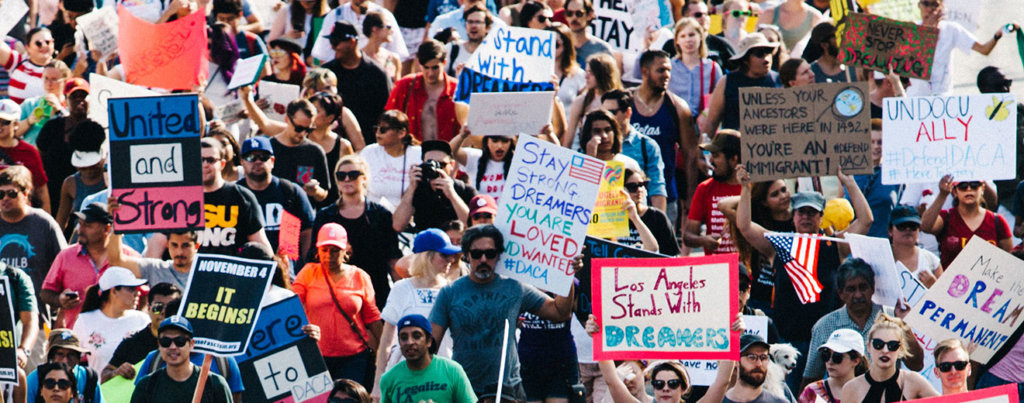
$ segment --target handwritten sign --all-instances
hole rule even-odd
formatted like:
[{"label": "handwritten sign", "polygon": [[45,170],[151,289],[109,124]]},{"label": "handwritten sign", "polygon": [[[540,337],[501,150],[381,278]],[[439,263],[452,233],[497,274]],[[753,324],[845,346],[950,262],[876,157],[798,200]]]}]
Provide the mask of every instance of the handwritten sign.
[{"label": "handwritten sign", "polygon": [[182,229],[198,229],[204,226],[204,216],[198,107],[198,98],[195,94],[132,98],[113,98],[106,100],[109,113],[111,196],[118,198],[121,207],[115,215],[114,228],[117,233],[148,232]]},{"label": "handwritten sign", "polygon": [[[712,384],[718,372],[718,361],[712,360],[684,360],[680,362],[685,367],[693,385],[698,386],[708,386]],[[741,315],[746,328],[743,334],[751,334],[760,336],[764,341],[768,339],[767,334],[768,316],[745,315]]]},{"label": "handwritten sign", "polygon": [[0,383],[18,384],[18,376],[17,372],[18,366],[16,349],[18,341],[15,337],[14,331],[15,327],[14,310],[14,306],[11,297],[11,280],[6,276],[0,276],[0,291],[3,295],[0,298]]},{"label": "handwritten sign", "polygon": [[105,128],[108,126],[108,99],[113,98],[144,97],[149,96],[158,96],[159,94],[140,86],[130,84],[98,74],[90,73],[89,80],[91,90],[86,99],[89,105],[88,117]]},{"label": "handwritten sign", "polygon": [[517,82],[549,82],[554,71],[555,38],[554,32],[527,28],[502,26],[491,30],[466,63],[466,67],[489,77]]},{"label": "handwritten sign", "polygon": [[830,13],[833,21],[832,22],[835,27],[835,36],[837,44],[842,43],[843,37],[846,27],[846,16],[855,9],[854,7],[853,0],[830,0]]},{"label": "handwritten sign", "polygon": [[20,21],[23,16],[29,11],[29,7],[24,0],[6,0],[0,3],[0,34],[6,36]]},{"label": "handwritten sign", "polygon": [[924,295],[927,289],[920,281],[917,275],[911,272],[900,262],[896,262],[897,271],[899,278],[900,291],[902,296],[910,306],[914,306]]},{"label": "handwritten sign", "polygon": [[178,314],[187,318],[194,328],[195,351],[221,356],[232,356],[244,352],[260,313],[260,303],[271,282],[272,275],[276,269],[276,262],[271,261],[247,259],[230,256],[207,254],[197,254],[190,270],[189,280]]},{"label": "handwritten sign", "polygon": [[500,200],[495,225],[505,237],[505,250],[497,264],[499,273],[563,296],[567,295],[573,280],[575,256],[580,253],[597,194],[605,163],[595,158],[574,152],[568,149],[542,141],[528,135],[520,135]]},{"label": "handwritten sign", "polygon": [[270,402],[291,401],[300,402],[319,398],[324,402],[333,384],[316,341],[306,336],[301,328],[309,323],[297,295],[264,307],[261,311],[245,353],[235,356],[243,382],[246,386],[242,401],[261,401]]},{"label": "handwritten sign", "polygon": [[590,34],[595,36],[617,49],[638,52],[644,50],[644,37],[650,28],[657,29],[664,25],[670,25],[671,21],[665,22],[661,20],[658,2],[638,0],[599,0],[594,2],[594,11],[595,17],[589,26]]},{"label": "handwritten sign", "polygon": [[554,85],[550,82],[519,82],[491,77],[468,68],[464,68],[460,74],[455,96],[455,101],[460,102],[471,102],[471,95],[474,93],[498,93],[554,91]]},{"label": "handwritten sign", "polygon": [[266,100],[268,106],[263,110],[270,119],[284,121],[287,106],[291,101],[300,97],[301,88],[297,85],[291,84],[280,83],[263,80],[259,82],[258,90],[260,100]]},{"label": "handwritten sign", "polygon": [[951,174],[958,180],[986,180],[1015,179],[1015,170],[1005,168],[1014,164],[1016,153],[1016,113],[1015,98],[1011,93],[994,94],[899,98],[887,98],[883,100],[883,131],[882,180],[883,184],[937,183],[944,174]]},{"label": "handwritten sign", "polygon": [[870,13],[894,20],[912,22],[921,20],[921,16],[917,0],[876,0],[867,6]]},{"label": "handwritten sign", "polygon": [[797,177],[833,175],[841,168],[845,174],[870,174],[873,170],[870,152],[870,109],[866,82],[854,83],[826,83],[779,89],[767,88],[740,88],[740,117],[742,140],[741,158],[754,182]]},{"label": "handwritten sign", "polygon": [[623,205],[626,201],[627,196],[622,192],[624,183],[624,163],[616,161],[608,161],[603,173],[597,199],[595,203],[593,216],[587,230],[587,235],[604,238],[616,238],[629,236],[629,218],[627,212],[623,209]]},{"label": "handwritten sign", "polygon": [[936,340],[941,340],[954,337],[977,343],[980,347],[971,354],[971,359],[986,364],[1024,320],[1021,314],[1024,309],[1024,273],[1020,272],[1020,260],[978,237],[973,237],[943,274],[912,309],[905,321],[915,329]]},{"label": "handwritten sign", "polygon": [[153,24],[134,16],[122,6],[118,6],[118,14],[120,25],[118,36],[118,52],[124,71],[127,83],[172,90],[179,89],[191,90],[195,85],[206,84],[200,81],[200,77],[209,77],[209,64],[207,60],[207,42],[205,12],[199,11],[174,21],[160,24]]},{"label": "handwritten sign", "polygon": [[923,399],[911,400],[912,402],[927,403],[1009,403],[1019,402],[1018,387],[1016,383],[1012,383],[951,395],[937,396]]},{"label": "handwritten sign", "polygon": [[887,238],[872,237],[863,235],[849,233],[844,236],[849,242],[851,256],[863,259],[873,270],[875,274],[874,282],[875,286],[872,302],[887,306],[895,306],[902,295],[898,279],[898,275],[890,244]]},{"label": "handwritten sign", "polygon": [[281,210],[281,214],[278,241],[278,252],[294,260],[299,260],[299,239],[301,228],[301,222],[299,218],[285,210]]},{"label": "handwritten sign", "polygon": [[118,48],[118,16],[112,8],[103,7],[82,15],[76,19],[77,25],[82,31],[89,43],[90,49],[98,51],[106,56],[116,53]]},{"label": "handwritten sign", "polygon": [[594,336],[594,360],[653,359],[734,359],[739,353],[739,333],[729,330],[737,309],[738,274],[736,253],[689,258],[646,259],[639,261],[632,259],[595,259],[592,264],[593,269],[594,313],[603,330]]},{"label": "handwritten sign", "polygon": [[250,85],[258,81],[262,75],[267,59],[267,54],[261,54],[244,59],[238,61],[231,79],[227,87],[228,90],[233,90],[243,86]]},{"label": "handwritten sign", "polygon": [[852,13],[848,15],[846,27],[838,58],[843,64],[885,72],[888,70],[888,65],[892,64],[894,72],[902,76],[927,80],[930,78],[934,54],[939,32],[937,28],[922,26],[912,23],[893,20],[873,15]]},{"label": "handwritten sign", "polygon": [[535,134],[540,133],[541,129],[551,121],[554,93],[549,91],[543,92],[529,92],[501,94],[497,93],[477,94],[470,102],[468,125],[475,135],[498,135]]},{"label": "handwritten sign", "polygon": [[575,276],[579,282],[577,288],[577,301],[574,312],[581,324],[585,323],[592,311],[592,300],[591,279],[593,271],[591,266],[593,258],[665,258],[669,256],[633,247],[607,240],[587,235],[585,242],[583,265],[583,269],[576,272]]}]

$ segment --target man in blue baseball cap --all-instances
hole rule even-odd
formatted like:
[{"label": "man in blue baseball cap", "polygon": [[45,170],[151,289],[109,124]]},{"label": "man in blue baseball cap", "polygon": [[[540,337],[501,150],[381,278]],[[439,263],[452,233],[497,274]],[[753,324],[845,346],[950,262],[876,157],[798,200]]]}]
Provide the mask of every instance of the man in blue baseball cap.
[{"label": "man in blue baseball cap", "polygon": [[[162,321],[158,330],[158,351],[166,366],[143,378],[138,382],[132,395],[131,402],[175,402],[190,401],[198,383],[200,368],[190,361],[190,354],[195,344],[193,337],[193,329],[188,320],[176,314]],[[203,392],[203,402],[232,403],[232,395],[224,378],[210,371]]]},{"label": "man in blue baseball cap", "polygon": [[403,316],[397,323],[399,345],[405,361],[398,364],[382,376],[380,383],[382,403],[413,401],[424,401],[468,403],[477,401],[472,386],[461,365],[452,360],[434,355],[435,348],[431,335],[432,325],[426,317],[416,314]]}]

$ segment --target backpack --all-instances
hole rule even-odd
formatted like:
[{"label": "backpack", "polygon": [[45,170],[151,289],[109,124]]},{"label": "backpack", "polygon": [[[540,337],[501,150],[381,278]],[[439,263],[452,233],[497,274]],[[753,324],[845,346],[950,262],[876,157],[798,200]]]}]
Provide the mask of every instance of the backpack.
[{"label": "backpack", "polygon": [[86,381],[84,389],[80,393],[83,397],[82,403],[93,403],[96,393],[96,388],[98,384],[98,375],[95,370],[87,367],[83,367],[86,371]]}]

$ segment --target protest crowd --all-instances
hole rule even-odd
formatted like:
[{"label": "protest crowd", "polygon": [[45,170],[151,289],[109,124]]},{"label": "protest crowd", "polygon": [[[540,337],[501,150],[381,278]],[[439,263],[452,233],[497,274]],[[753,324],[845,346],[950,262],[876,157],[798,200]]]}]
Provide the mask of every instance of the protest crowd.
[{"label": "protest crowd", "polygon": [[[889,402],[941,396],[938,401],[999,396],[1024,402],[1024,244],[1024,112],[1005,73],[1021,61],[992,59],[976,72],[955,60],[1016,41],[1024,61],[1024,34],[1014,20],[988,33],[972,0],[0,0],[0,231],[0,402],[214,402],[267,401],[378,402]],[[953,90],[953,78],[976,77],[976,91]]]}]

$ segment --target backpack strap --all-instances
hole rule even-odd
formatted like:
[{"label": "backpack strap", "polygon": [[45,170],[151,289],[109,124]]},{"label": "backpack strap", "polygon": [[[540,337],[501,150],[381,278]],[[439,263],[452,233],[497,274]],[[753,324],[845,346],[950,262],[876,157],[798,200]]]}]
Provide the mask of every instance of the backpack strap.
[{"label": "backpack strap", "polygon": [[83,367],[86,369],[86,381],[85,385],[84,390],[80,392],[83,396],[83,403],[94,403],[95,393],[96,395],[96,389],[98,382],[98,376],[95,370],[87,367]]},{"label": "backpack strap", "polygon": [[231,371],[231,367],[227,357],[214,356],[214,360],[216,361],[220,374],[226,380],[230,379]]}]

